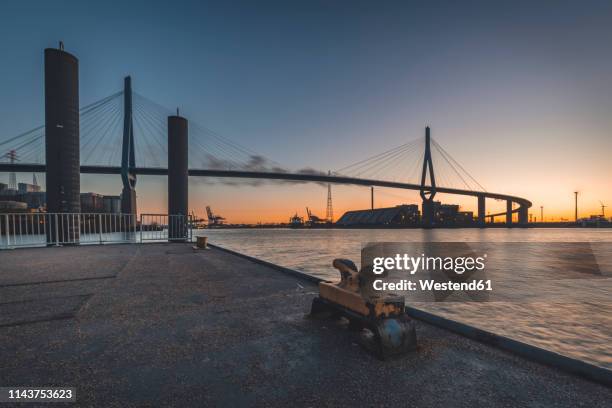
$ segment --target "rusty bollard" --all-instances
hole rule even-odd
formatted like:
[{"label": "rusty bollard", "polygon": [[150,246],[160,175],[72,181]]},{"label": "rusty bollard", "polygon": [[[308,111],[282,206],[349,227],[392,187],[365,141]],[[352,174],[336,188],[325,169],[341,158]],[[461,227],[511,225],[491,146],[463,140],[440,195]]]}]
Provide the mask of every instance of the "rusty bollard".
[{"label": "rusty bollard", "polygon": [[364,348],[383,360],[415,350],[417,345],[416,331],[414,323],[405,312],[405,301],[403,297],[390,294],[371,296],[364,296],[363,289],[368,286],[368,279],[372,276],[370,268],[364,268],[360,272],[352,261],[345,259],[335,259],[332,264],[340,273],[341,282],[335,283],[323,281],[319,283],[319,296],[313,299],[311,310],[311,316],[317,317],[342,316],[349,320],[349,329],[359,332],[360,336],[358,341]]},{"label": "rusty bollard", "polygon": [[207,242],[207,237],[205,236],[198,236],[196,242],[196,247],[193,249],[208,249]]}]

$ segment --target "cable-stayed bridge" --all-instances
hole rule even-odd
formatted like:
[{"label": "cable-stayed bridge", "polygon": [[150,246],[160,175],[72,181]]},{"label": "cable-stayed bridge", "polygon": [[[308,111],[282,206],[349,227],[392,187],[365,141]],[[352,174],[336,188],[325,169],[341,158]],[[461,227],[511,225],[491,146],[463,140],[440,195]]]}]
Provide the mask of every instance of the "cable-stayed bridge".
[{"label": "cable-stayed bridge", "polygon": [[[488,191],[430,135],[430,129],[426,128],[425,136],[330,172],[308,169],[292,170],[193,121],[189,121],[167,108],[132,90],[131,79],[126,77],[124,89],[78,110],[78,59],[62,50],[48,49],[45,53],[45,124],[18,135],[0,140],[0,153],[14,159],[0,164],[1,172],[34,172],[47,173],[47,187],[49,200],[52,208],[58,212],[73,212],[67,190],[79,190],[73,173],[114,174],[123,176],[122,212],[136,213],[136,175],[169,175],[169,213],[187,214],[187,176],[352,184],[364,186],[376,186],[419,191],[423,202],[423,226],[434,226],[434,198],[438,192],[476,197],[478,205],[478,223],[485,227],[485,217],[505,216],[507,225],[512,225],[512,214],[517,212],[519,225],[527,224],[527,212],[532,203],[524,198]],[[486,214],[486,198],[506,201],[506,211],[494,214]]]}]

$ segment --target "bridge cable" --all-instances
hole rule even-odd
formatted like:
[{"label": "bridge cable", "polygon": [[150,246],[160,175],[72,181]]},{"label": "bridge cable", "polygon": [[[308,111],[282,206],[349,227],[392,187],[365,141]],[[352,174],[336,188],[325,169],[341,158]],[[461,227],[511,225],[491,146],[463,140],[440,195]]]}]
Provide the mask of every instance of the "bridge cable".
[{"label": "bridge cable", "polygon": [[[443,147],[432,138],[432,141],[434,145],[438,148],[441,153],[446,156],[460,168],[464,173],[465,174],[478,185],[482,191],[486,192],[486,189],[468,172],[464,169],[462,165],[455,160]],[[453,165],[453,169],[458,172]]]}]

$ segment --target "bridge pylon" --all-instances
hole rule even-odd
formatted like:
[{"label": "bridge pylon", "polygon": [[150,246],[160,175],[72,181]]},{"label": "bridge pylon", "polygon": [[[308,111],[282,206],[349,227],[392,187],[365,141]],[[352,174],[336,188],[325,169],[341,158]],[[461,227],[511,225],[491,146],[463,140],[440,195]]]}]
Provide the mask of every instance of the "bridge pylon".
[{"label": "bridge pylon", "polygon": [[[420,187],[420,195],[422,199],[422,223],[423,227],[430,227],[434,226],[434,198],[437,191],[436,187],[435,176],[431,154],[431,143],[430,128],[428,125],[425,130],[425,148]],[[429,173],[430,185],[426,185],[428,171]]]},{"label": "bridge pylon", "polygon": [[124,77],[124,119],[122,149],[121,174],[123,186],[121,197],[121,212],[127,214],[136,214],[137,210],[136,196],[136,192],[135,188],[136,184],[135,161],[135,152],[133,128],[132,95],[131,76]]}]

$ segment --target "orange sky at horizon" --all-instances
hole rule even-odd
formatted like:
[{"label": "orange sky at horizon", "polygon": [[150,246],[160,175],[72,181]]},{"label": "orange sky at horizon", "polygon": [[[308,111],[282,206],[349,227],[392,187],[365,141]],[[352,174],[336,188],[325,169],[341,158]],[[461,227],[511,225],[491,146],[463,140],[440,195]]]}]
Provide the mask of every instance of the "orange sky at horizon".
[{"label": "orange sky at horizon", "polygon": [[[224,181],[237,181],[191,177],[189,185],[189,208],[199,217],[206,218],[205,206],[210,205],[215,213],[224,216],[229,223],[244,224],[287,222],[294,213],[306,218],[306,206],[318,217],[326,217],[327,186],[316,183],[292,183],[268,181],[240,180],[237,185],[224,185]],[[545,188],[533,182],[532,177],[530,185],[518,179],[508,183],[506,188],[498,188],[492,191],[528,198],[534,204],[528,212],[540,220],[540,205],[544,206],[544,221],[574,220],[574,181],[557,179],[557,183],[547,182]],[[161,176],[139,176],[137,186],[138,213],[167,213],[167,189],[166,178]],[[332,184],[334,221],[347,211],[370,208],[370,187]],[[607,205],[612,202],[611,189],[606,190],[606,178],[580,184],[578,206],[580,218],[598,214],[602,211],[600,201]],[[388,207],[403,204],[420,204],[419,191],[414,191],[375,187],[375,208]],[[81,191],[112,195],[119,195],[121,187],[120,177],[83,174],[81,178]],[[439,193],[435,199],[448,204],[460,204],[461,210],[477,212],[476,198]],[[486,199],[487,213],[505,211],[505,201]],[[18,174],[18,182],[31,182],[31,175]],[[605,208],[606,218],[612,215],[612,206]],[[38,178],[44,187],[44,174],[38,174]],[[606,191],[599,196],[596,191]]]},{"label": "orange sky at horizon", "polygon": [[[574,191],[579,191],[578,217],[601,214],[603,202],[608,217],[612,216],[612,55],[609,51],[612,34],[612,2],[595,1],[588,5],[577,2],[530,2],[528,6],[511,2],[485,2],[476,8],[457,2],[439,4],[399,2],[382,6],[372,1],[358,8],[334,1],[295,7],[287,4],[270,7],[212,7],[195,2],[182,8],[166,2],[147,7],[147,19],[124,17],[142,15],[142,7],[126,5],[118,15],[109,3],[37,7],[16,2],[0,15],[0,28],[9,36],[19,32],[18,41],[3,41],[4,53],[11,62],[0,66],[4,92],[0,93],[1,141],[22,148],[21,159],[44,161],[44,139],[28,140],[37,134],[26,131],[45,122],[44,50],[61,38],[79,61],[79,96],[81,107],[102,99],[122,87],[124,75],[132,75],[135,95],[133,125],[137,167],[164,167],[167,162],[167,116],[177,108],[189,122],[190,168],[253,168],[251,158],[261,158],[262,168],[280,167],[288,171],[309,168],[324,172],[352,168],[375,155],[396,149],[380,163],[368,163],[352,176],[418,183],[412,171],[423,157],[423,149],[404,146],[424,137],[425,126],[431,126],[431,137],[453,160],[441,153],[433,159],[439,186],[465,188],[453,165],[454,161],[488,191],[525,198],[534,204],[528,212],[539,219],[542,205],[545,220],[574,220]],[[286,222],[294,213],[305,217],[307,205],[317,217],[325,217],[327,189],[323,184],[253,183],[190,178],[189,208],[202,217],[208,204],[231,223]],[[121,107],[110,103],[88,120],[81,120],[81,164],[120,165]],[[139,213],[164,213],[168,210],[166,176],[139,176],[136,188]],[[370,208],[369,187],[333,185],[334,219],[338,219],[345,211]],[[119,196],[122,187],[120,175],[81,175],[81,191]],[[385,207],[405,203],[421,205],[418,192],[376,188],[375,207]],[[436,199],[476,212],[475,197],[440,195]],[[505,212],[506,203],[487,199],[487,212]],[[32,174],[17,174],[19,182],[32,182]],[[1,173],[0,182],[8,182],[8,173]],[[44,174],[37,176],[44,187]]]},{"label": "orange sky at horizon", "polygon": [[[197,216],[206,218],[205,206],[210,205],[215,213],[224,216],[229,223],[270,223],[287,222],[290,216],[297,212],[299,216],[306,217],[306,206],[318,217],[324,217],[326,212],[327,187],[316,183],[291,184],[265,181],[253,186],[249,184],[229,186],[218,183],[209,184],[209,180],[204,182],[191,178],[190,183],[189,207]],[[495,191],[520,196],[532,200],[533,205],[529,213],[540,219],[540,205],[544,205],[544,216],[546,221],[570,220],[574,218],[574,198],[572,189],[547,193],[548,199],[543,201],[536,199],[530,194],[538,188],[524,188],[525,192],[509,190]],[[137,186],[139,213],[165,213],[167,206],[167,189],[165,177],[139,177]],[[346,211],[370,208],[370,187],[331,184],[335,221]],[[420,204],[420,198],[417,191],[410,191],[375,187],[375,208],[386,207],[402,204]],[[601,213],[601,207],[595,194],[584,191],[579,196],[579,218]],[[477,211],[475,198],[444,194],[438,194],[435,198],[449,204],[459,204],[464,211]],[[500,212],[505,210],[505,202],[487,199],[487,212]],[[82,191],[90,191],[85,187],[89,184],[95,186],[88,179],[101,177],[87,175],[82,177]],[[606,216],[612,215],[612,210],[606,209]],[[118,192],[96,191],[103,193],[110,194]],[[117,191],[121,183],[117,179]],[[538,197],[543,196],[540,190]]]}]

